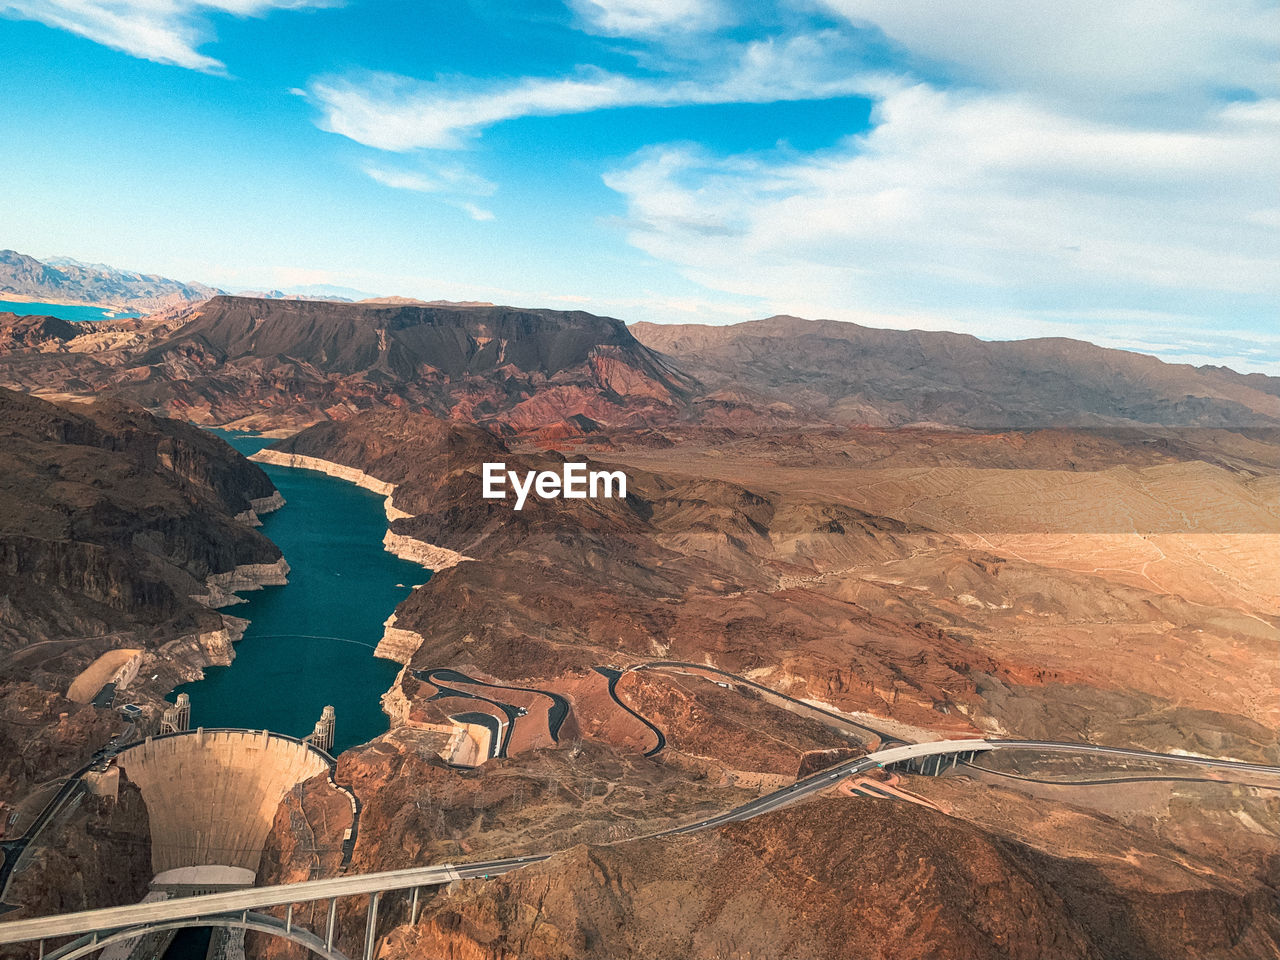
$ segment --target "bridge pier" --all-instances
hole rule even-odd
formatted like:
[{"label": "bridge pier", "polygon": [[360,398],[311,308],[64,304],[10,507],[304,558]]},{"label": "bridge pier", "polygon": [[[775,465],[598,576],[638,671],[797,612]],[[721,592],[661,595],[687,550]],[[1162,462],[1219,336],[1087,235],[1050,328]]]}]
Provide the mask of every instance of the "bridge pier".
[{"label": "bridge pier", "polygon": [[364,950],[364,960],[373,960],[374,950],[376,943],[376,931],[379,903],[382,896],[381,892],[375,892],[370,895],[367,917]]},{"label": "bridge pier", "polygon": [[337,897],[332,897],[329,902],[326,926],[325,945],[327,950],[332,950],[336,917]]},{"label": "bridge pier", "polygon": [[410,912],[410,925],[416,925],[419,911],[419,904],[420,888],[415,886],[412,890]]}]

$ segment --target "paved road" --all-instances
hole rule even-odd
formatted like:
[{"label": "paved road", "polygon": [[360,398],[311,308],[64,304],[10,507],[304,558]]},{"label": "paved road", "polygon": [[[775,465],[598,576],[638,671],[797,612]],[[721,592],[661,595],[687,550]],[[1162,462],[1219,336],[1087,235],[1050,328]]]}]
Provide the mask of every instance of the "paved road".
[{"label": "paved road", "polygon": [[[443,884],[454,880],[493,877],[551,857],[551,853],[457,865],[451,864],[301,882],[145,904],[139,904],[0,923],[0,944],[75,935],[148,923],[246,911],[295,902]],[[835,784],[842,777],[918,757],[1012,749],[1035,749],[1111,755],[1186,764],[1228,771],[1263,773],[1280,777],[1280,767],[1118,748],[1042,741],[984,740],[935,741],[895,747],[841,763],[715,817],[651,835],[657,837],[685,834],[745,820],[789,805]]]},{"label": "paved road", "polygon": [[106,682],[99,690],[96,695],[92,698],[91,702],[94,707],[101,709],[112,709],[115,701],[117,686],[116,682]]},{"label": "paved road", "polygon": [[[10,838],[0,841],[0,850],[4,855],[0,867],[0,914],[15,907],[3,901],[11,875],[26,848],[33,842],[54,817],[61,813],[73,799],[83,791],[83,777],[94,767],[143,742],[139,740],[129,741],[137,729],[132,721],[125,721],[124,730],[115,736],[103,747],[94,753],[90,761],[69,776],[55,795],[47,804],[21,837]],[[334,758],[320,748],[308,743],[309,749],[321,755],[333,770],[337,767]],[[195,730],[153,735],[152,739],[193,735]],[[351,844],[354,845],[360,807],[357,799]],[[271,734],[299,743],[304,741],[282,734]],[[206,732],[216,732],[219,728],[206,728]],[[350,858],[350,853],[345,851],[346,863]]]},{"label": "paved road", "polygon": [[[430,683],[437,688],[437,693],[428,698],[429,701],[452,698],[473,700],[490,704],[502,712],[506,719],[504,722],[490,715],[479,713],[472,716],[488,716],[494,725],[489,729],[493,735],[489,758],[500,757],[505,758],[516,723],[520,716],[519,709],[502,701],[445,685],[440,680],[432,679],[433,675],[445,671],[416,671],[414,676]],[[470,719],[463,722],[476,722],[488,726],[482,719]]]},{"label": "paved road", "polygon": [[619,681],[626,671],[619,670],[611,667],[597,666],[592,669],[608,679],[608,693],[615,703],[642,723],[656,736],[656,745],[651,749],[645,752],[644,756],[649,757],[654,756],[666,747],[666,739],[664,733],[652,722],[627,704],[619,697],[616,688]]},{"label": "paved road", "polygon": [[30,825],[22,836],[0,841],[0,850],[3,854],[3,859],[0,863],[0,913],[14,907],[4,903],[2,898],[14,869],[27,848],[53,817],[64,809],[67,805],[82,789],[81,772],[67,779]]},{"label": "paved road", "polygon": [[[1059,787],[1105,786],[1132,783],[1173,783],[1188,782],[1202,784],[1236,785],[1237,781],[1226,779],[1207,778],[1203,776],[1179,776],[1156,774],[1108,777],[1100,779],[1049,779],[1012,773],[982,766],[978,764],[964,761],[960,765],[981,773],[1020,781]],[[1280,782],[1273,786],[1258,783],[1247,784],[1251,789],[1275,791],[1280,791]]]},{"label": "paved road", "polygon": [[512,690],[536,694],[550,699],[552,704],[548,711],[548,727],[552,742],[559,743],[559,732],[570,711],[570,703],[564,696],[547,690],[481,681],[472,678],[455,670],[444,668],[438,668],[430,671],[415,671],[414,675],[419,679],[424,679],[434,684],[436,676],[448,682],[469,684],[499,690]]},{"label": "paved road", "polygon": [[144,924],[228,914],[298,902],[446,884],[455,880],[485,878],[548,859],[549,855],[509,858],[462,865],[450,864],[325,879],[100,909],[0,924],[0,944],[83,934],[96,930],[103,931]]},{"label": "paved road", "polygon": [[1280,767],[1235,760],[1229,760],[1181,754],[1165,754],[1142,750],[1085,744],[1044,741],[995,740],[986,741],[997,748],[1026,748],[1049,751],[1114,755],[1131,758],[1181,763],[1242,772],[1252,772],[1273,775],[1280,773]]},{"label": "paved road", "polygon": [[714,674],[738,684],[746,686],[797,705],[807,712],[813,712],[824,716],[846,727],[853,727],[872,734],[879,738],[882,744],[903,742],[899,736],[853,720],[847,716],[815,705],[768,687],[744,677],[709,665],[678,661],[652,661],[633,666],[628,670],[683,670]]}]

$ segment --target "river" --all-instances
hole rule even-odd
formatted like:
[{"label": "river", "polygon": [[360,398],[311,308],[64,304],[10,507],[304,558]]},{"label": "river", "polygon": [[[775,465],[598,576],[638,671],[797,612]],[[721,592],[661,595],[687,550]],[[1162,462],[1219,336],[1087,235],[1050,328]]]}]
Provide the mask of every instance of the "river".
[{"label": "river", "polygon": [[[372,656],[386,619],[413,587],[428,580],[430,572],[385,552],[381,542],[387,526],[382,497],[316,471],[263,465],[286,501],[285,507],[263,517],[262,531],[280,547],[291,568],[288,585],[244,592],[246,603],[224,608],[224,612],[251,620],[231,666],[206,668],[204,679],[177,687],[169,699],[184,691],[191,697],[191,726],[267,729],[296,736],[309,735],[325,704],[336,707],[335,753],[377,737],[389,727],[378,698],[392,685],[399,664]],[[247,456],[270,444],[269,438],[217,432]]]}]

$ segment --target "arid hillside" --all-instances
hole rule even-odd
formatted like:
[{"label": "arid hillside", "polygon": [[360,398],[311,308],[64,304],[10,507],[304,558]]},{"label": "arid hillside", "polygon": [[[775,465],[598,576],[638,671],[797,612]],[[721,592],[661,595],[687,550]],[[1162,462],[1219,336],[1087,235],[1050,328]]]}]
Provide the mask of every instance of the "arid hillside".
[{"label": "arid hillside", "polygon": [[[1270,579],[1280,522],[1276,503],[1257,482],[1274,448],[1219,438],[1204,457],[1254,465],[1231,468],[1105,437],[936,434],[926,443],[919,432],[806,436],[778,434],[736,444],[687,442],[661,451],[644,446],[601,453],[599,462],[628,471],[627,501],[536,501],[520,511],[480,496],[480,463],[501,458],[513,469],[557,466],[560,455],[507,449],[480,430],[398,413],[317,426],[275,446],[278,451],[342,463],[395,485],[390,535],[410,545],[441,547],[472,560],[442,570],[398,607],[394,656],[419,671],[464,664],[491,677],[546,688],[602,665],[627,666],[653,658],[711,664],[807,699],[929,731],[976,731],[1194,750],[1260,759],[1277,757],[1274,650],[1280,606]],[[1076,449],[1073,467],[1042,467],[1050,451]],[[901,465],[886,453],[898,442],[905,449]]]},{"label": "arid hillside", "polygon": [[[383,958],[787,956],[1167,958],[1272,956],[1276,951],[1276,786],[1179,777],[1145,761],[1100,775],[1088,765],[959,766],[940,780],[883,770],[885,790],[833,779],[815,799],[756,820],[681,838],[652,838],[891,743],[979,737],[1055,740],[1280,763],[1280,595],[1275,588],[1280,511],[1274,380],[1180,367],[1064,341],[998,344],[928,335],[767,321],[744,341],[739,329],[678,333],[657,352],[605,317],[474,304],[348,304],[220,298],[187,313],[83,330],[11,321],[0,374],[57,397],[111,390],[197,422],[268,428],[280,437],[254,459],[332,473],[385,495],[386,549],[433,571],[394,610],[375,653],[401,667],[381,701],[391,729],[340,756],[335,777],[359,797],[356,842],[343,850],[353,808],[333,800],[322,776],[281,803],[258,877],[271,883],[355,871],[561,851],[545,864],[431,895],[415,925],[396,896],[385,900]],[[109,531],[179,600],[197,591],[200,576],[275,557],[247,525],[271,494],[218,440],[115,400],[67,409],[8,393],[20,459],[13,490],[37,492],[18,532]],[[41,770],[67,765],[108,730],[91,710],[67,710],[62,687],[138,626],[102,616],[111,639],[11,661],[36,679],[9,712],[63,733],[42,739]],[[482,495],[482,465],[495,460],[520,473],[574,464],[626,474],[626,496],[578,500],[533,495],[524,509]],[[167,645],[157,690],[231,649]],[[179,510],[159,532],[145,521],[165,514],[172,481],[216,531],[207,541]],[[358,952],[365,921],[362,902],[338,908],[339,944]],[[149,626],[160,639],[188,612],[197,630],[214,614],[187,601]],[[284,958],[291,947],[250,938],[250,957]],[[314,904],[295,919],[321,924]]]},{"label": "arid hillside", "polygon": [[642,343],[663,354],[709,388],[707,400],[730,408],[741,405],[815,415],[835,423],[897,426],[916,423],[943,424],[987,429],[1136,424],[1176,426],[1275,426],[1280,423],[1280,379],[1259,374],[1241,375],[1224,368],[1167,364],[1155,358],[1066,339],[988,341],[953,333],[875,329],[849,323],[782,316],[728,326],[636,323],[630,329]]},{"label": "arid hillside", "polygon": [[637,342],[619,321],[578,313],[482,306],[347,304],[218,297],[205,304],[191,321],[135,358],[119,386],[146,405],[202,422],[238,421],[268,426],[326,418],[343,419],[362,409],[411,407],[508,431],[579,433],[596,425],[644,424],[651,415],[669,416],[691,388],[690,382]]},{"label": "arid hillside", "polygon": [[0,389],[0,621],[0,676],[4,710],[0,715],[0,798],[12,804],[26,785],[64,772],[89,745],[83,738],[104,740],[116,722],[111,713],[68,698],[73,680],[97,660],[130,649],[171,680],[231,653],[223,618],[207,605],[219,576],[229,583],[238,568],[280,567],[280,550],[250,526],[255,511],[277,506],[279,496],[263,472],[214,436],[184,423],[159,419],[116,400],[65,407]]},{"label": "arid hillside", "polygon": [[1280,424],[1280,379],[1165,363],[1156,358],[1064,339],[989,342],[955,334],[878,330],[847,323],[781,317],[724,327],[623,323],[585,313],[474,304],[374,301],[355,303],[218,296],[198,306],[186,305],[143,320],[76,324],[77,331],[0,320],[0,384],[56,398],[116,391],[161,414],[205,424],[288,433],[321,420],[344,420],[366,410],[416,409],[550,445],[571,441],[602,448],[635,441],[658,447],[685,438],[828,426],[950,426],[976,430],[1075,428],[1273,429]]},{"label": "arid hillside", "polygon": [[[389,941],[398,956],[465,956],[494,960],[551,960],[640,956],[657,960],[759,956],[803,960],[881,958],[899,960],[1196,960],[1207,955],[1241,959],[1271,955],[1280,943],[1280,926],[1263,898],[1241,885],[1206,881],[1191,863],[1180,869],[1155,864],[1121,872],[1090,857],[1058,857],[917,806],[831,797],[720,830],[713,836],[637,842],[613,847],[578,847],[535,867],[434,900],[419,926],[395,931]],[[1084,826],[1105,837],[1105,825],[1085,816]],[[1143,840],[1129,838],[1145,854]]]},{"label": "arid hillside", "polygon": [[[846,786],[760,819],[682,838],[642,839],[894,739],[1007,735],[1276,761],[1279,619],[1268,580],[1280,525],[1271,478],[1279,451],[1266,438],[1223,431],[972,431],[831,429],[744,436],[693,428],[671,448],[619,442],[590,463],[627,470],[627,501],[533,501],[522,511],[479,497],[479,462],[498,458],[513,468],[556,467],[561,455],[420,414],[398,412],[318,425],[274,445],[274,455],[313,458],[356,468],[388,484],[389,547],[408,556],[440,547],[462,555],[401,603],[378,652],[405,666],[384,699],[392,731],[342,757],[339,773],[363,801],[362,828],[351,862],[363,870],[564,850],[546,863],[434,893],[411,925],[403,896],[384,900],[380,948],[386,958],[830,957],[935,958],[1250,958],[1276,954],[1277,786],[1243,786],[1156,765],[1029,762],[997,769],[964,765],[945,778],[905,777],[908,800],[851,796]],[[280,808],[260,882],[304,879],[334,849],[345,821],[322,812],[319,782]],[[477,709],[475,695],[515,707],[507,752],[472,769],[451,768],[441,754],[451,713]],[[365,916],[359,903],[339,908],[338,942],[358,950]],[[267,960],[301,956],[280,942],[254,939],[249,954]],[[559,695],[569,708],[558,738],[548,735],[548,701]]]},{"label": "arid hillside", "polygon": [[0,299],[15,297],[59,303],[87,303],[129,307],[136,310],[157,310],[183,303],[200,301],[219,293],[216,289],[197,283],[184,283],[159,276],[126,271],[100,264],[87,264],[68,259],[60,259],[44,262],[12,250],[0,250]]},{"label": "arid hillside", "polygon": [[0,323],[0,345],[10,344],[0,363],[0,381],[17,388],[56,397],[106,390],[120,393],[156,412],[205,424],[275,430],[295,429],[323,419],[344,420],[363,410],[412,408],[486,426],[500,434],[516,433],[554,440],[612,428],[644,429],[649,423],[673,421],[698,385],[636,341],[620,321],[580,313],[475,305],[367,302],[360,304],[218,296],[196,308],[144,320],[76,324],[77,330],[29,330],[30,324]]}]

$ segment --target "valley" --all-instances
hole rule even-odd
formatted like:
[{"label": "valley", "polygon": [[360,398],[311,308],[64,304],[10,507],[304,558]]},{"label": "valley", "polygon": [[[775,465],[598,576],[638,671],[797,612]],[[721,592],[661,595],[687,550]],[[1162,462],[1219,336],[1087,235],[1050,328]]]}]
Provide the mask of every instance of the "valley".
[{"label": "valley", "polygon": [[[266,690],[212,692],[258,658],[284,685],[308,656],[369,714],[336,744],[333,770],[289,789],[264,843],[256,887],[525,856],[552,859],[482,878],[392,896],[371,926],[383,957],[808,956],[859,956],[890,934],[901,957],[1258,957],[1280,949],[1273,842],[1279,835],[1280,665],[1278,381],[1050,340],[1007,344],[781,319],[725,328],[652,328],[584,314],[479,305],[340,304],[219,297],[172,313],[64,327],[4,318],[0,375],[23,457],[2,488],[13,498],[50,498],[12,533],[73,554],[106,537],[124,561],[109,585],[10,563],[5,728],[15,744],[36,716],[46,750],[5,775],[14,800],[86,761],[117,732],[115,715],[62,693],[105,651],[140,649],[148,660],[127,694],[145,709],[137,734],[151,733],[184,680],[198,727],[202,695],[237,703],[206,725],[275,726]],[[1166,760],[1059,758],[1052,751],[885,771],[908,798],[857,786],[864,757],[905,744],[978,740],[1046,741],[1152,752]],[[517,473],[625,472],[625,497],[506,500],[485,496],[485,463]],[[49,851],[17,878],[22,918],[139,900],[135,888],[50,897],[78,851]],[[115,807],[93,800],[93,853],[140,875],[137,844],[116,850],[110,837],[148,833],[126,783]],[[402,587],[348,584],[281,529],[343,528],[330,550]],[[233,635],[245,656],[216,679],[195,680],[184,629]],[[368,934],[368,905],[353,896],[335,908],[335,943],[357,956]],[[204,589],[224,601],[274,563],[292,582],[219,610],[185,598]],[[1173,758],[1186,754],[1244,761],[1264,772],[1188,775]],[[324,657],[322,636],[374,645],[359,670]],[[299,946],[260,932],[246,935],[246,957],[302,956]],[[169,485],[180,486],[195,520],[158,522]],[[297,902],[296,919],[323,930],[324,902]],[[60,619],[32,599],[51,588],[68,598]],[[306,612],[272,611],[273,594],[305,597]],[[305,515],[307,476],[331,492]],[[297,486],[300,505],[257,520]],[[247,459],[194,424],[225,429]],[[699,832],[656,836],[704,820]]]}]

